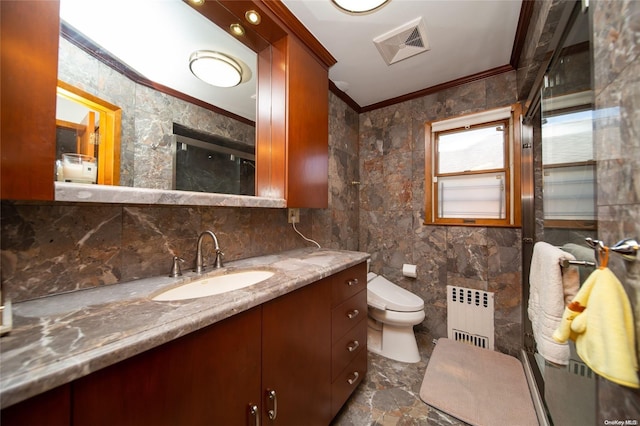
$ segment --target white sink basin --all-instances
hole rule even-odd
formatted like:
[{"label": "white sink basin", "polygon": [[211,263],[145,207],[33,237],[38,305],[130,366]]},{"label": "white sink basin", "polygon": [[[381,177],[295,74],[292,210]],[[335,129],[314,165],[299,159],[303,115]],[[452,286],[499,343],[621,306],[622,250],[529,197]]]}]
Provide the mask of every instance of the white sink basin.
[{"label": "white sink basin", "polygon": [[258,270],[245,271],[237,272],[205,278],[190,282],[175,288],[166,291],[152,298],[155,301],[171,301],[198,298],[224,293],[240,289],[256,284],[265,280],[274,275],[272,271]]}]

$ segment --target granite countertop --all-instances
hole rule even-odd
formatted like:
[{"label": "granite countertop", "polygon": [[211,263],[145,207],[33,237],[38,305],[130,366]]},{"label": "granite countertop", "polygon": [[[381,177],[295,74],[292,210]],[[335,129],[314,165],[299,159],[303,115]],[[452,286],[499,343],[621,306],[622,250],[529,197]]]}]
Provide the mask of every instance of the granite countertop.
[{"label": "granite countertop", "polygon": [[[76,379],[268,301],[366,260],[370,255],[360,252],[308,248],[242,260],[226,262],[225,267],[219,270],[209,270],[199,276],[191,271],[178,278],[156,277],[47,297],[13,304],[13,330],[0,339],[0,408],[6,407]],[[247,288],[207,297],[180,301],[160,302],[150,299],[165,290],[202,277],[255,268],[274,271],[274,276]]]}]

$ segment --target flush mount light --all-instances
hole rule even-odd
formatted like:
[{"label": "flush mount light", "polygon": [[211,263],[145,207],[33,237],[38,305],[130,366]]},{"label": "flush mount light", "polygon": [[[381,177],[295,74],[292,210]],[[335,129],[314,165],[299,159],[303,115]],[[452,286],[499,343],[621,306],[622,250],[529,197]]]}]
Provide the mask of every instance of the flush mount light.
[{"label": "flush mount light", "polygon": [[236,61],[229,57],[218,52],[204,50],[200,50],[192,53],[190,57],[190,68],[192,73],[201,80],[209,84],[220,87],[232,87],[238,85],[242,80],[242,68]]},{"label": "flush mount light", "polygon": [[203,5],[205,2],[205,0],[190,0],[191,3],[195,5]]},{"label": "flush mount light", "polygon": [[240,24],[236,23],[230,25],[230,29],[233,35],[234,34],[236,36],[242,36],[245,34],[245,30],[244,29]]},{"label": "flush mount light", "polygon": [[250,10],[245,13],[245,19],[250,23],[254,25],[258,25],[261,21],[261,17],[259,13],[254,10]]},{"label": "flush mount light", "polygon": [[362,14],[371,12],[376,10],[380,8],[391,0],[331,0],[333,4],[343,11],[352,14]]}]

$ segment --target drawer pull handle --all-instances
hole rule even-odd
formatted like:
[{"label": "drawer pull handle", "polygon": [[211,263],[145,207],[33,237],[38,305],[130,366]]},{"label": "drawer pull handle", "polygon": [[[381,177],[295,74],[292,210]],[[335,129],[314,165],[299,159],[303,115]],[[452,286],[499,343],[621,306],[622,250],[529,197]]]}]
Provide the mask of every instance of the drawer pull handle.
[{"label": "drawer pull handle", "polygon": [[347,350],[350,352],[354,352],[359,346],[359,342],[358,340],[354,340],[347,346]]},{"label": "drawer pull handle", "polygon": [[353,286],[358,284],[359,282],[360,281],[356,278],[352,279],[351,279],[347,281],[348,286]]},{"label": "drawer pull handle", "polygon": [[251,416],[255,418],[255,423],[254,421],[255,426],[260,426],[259,411],[258,407],[254,404],[250,404],[249,407],[249,411]]},{"label": "drawer pull handle", "polygon": [[352,319],[358,316],[360,312],[356,309],[353,310],[347,313],[347,317],[350,319]]},{"label": "drawer pull handle", "polygon": [[349,385],[353,385],[358,379],[359,378],[359,374],[357,371],[353,373],[353,378],[350,378],[346,381],[348,381]]}]

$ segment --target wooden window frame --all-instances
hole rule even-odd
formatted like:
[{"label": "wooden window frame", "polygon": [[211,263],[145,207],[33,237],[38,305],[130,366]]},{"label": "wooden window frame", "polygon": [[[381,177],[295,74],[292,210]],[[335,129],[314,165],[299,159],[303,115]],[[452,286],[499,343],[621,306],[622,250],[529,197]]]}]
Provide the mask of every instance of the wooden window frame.
[{"label": "wooden window frame", "polygon": [[[498,120],[489,118],[485,121],[475,123],[467,128],[480,127],[493,123],[508,121],[507,141],[505,145],[505,168],[470,172],[448,173],[442,176],[455,176],[474,175],[492,172],[505,172],[506,215],[505,219],[469,218],[438,218],[436,213],[438,208],[437,195],[438,197],[437,182],[433,182],[437,167],[437,134],[449,132],[455,129],[443,130],[435,133],[431,130],[435,122],[425,122],[425,225],[446,225],[496,227],[521,227],[521,183],[522,113],[521,104],[512,104],[510,117]],[[477,116],[481,114],[471,114],[460,118]]]}]

